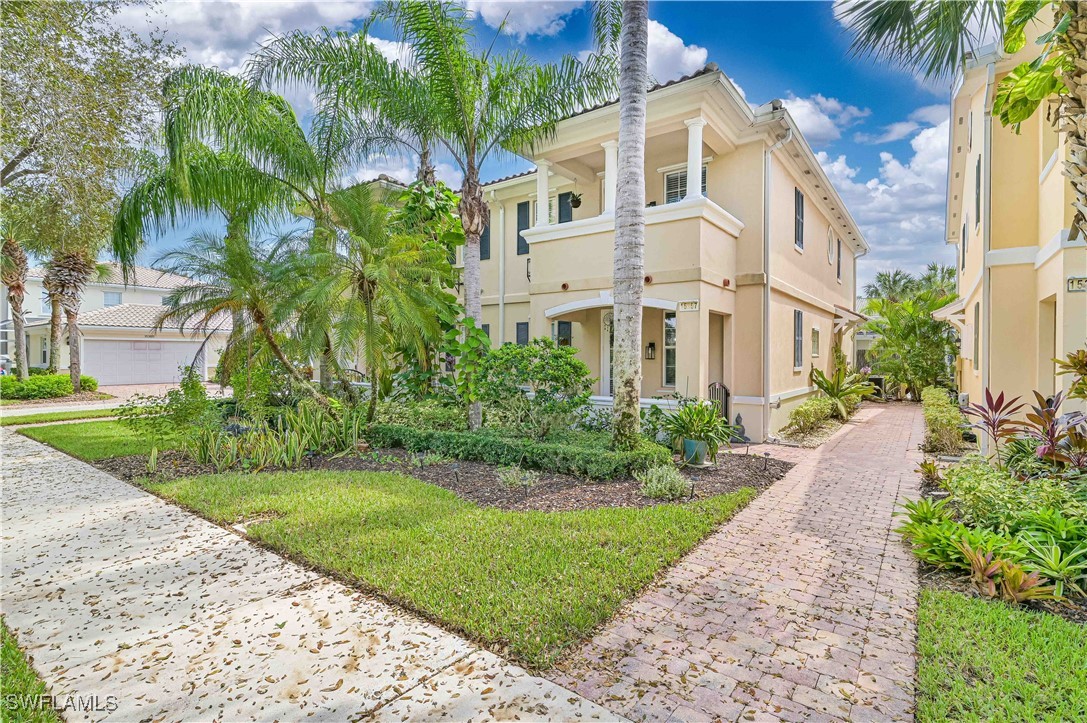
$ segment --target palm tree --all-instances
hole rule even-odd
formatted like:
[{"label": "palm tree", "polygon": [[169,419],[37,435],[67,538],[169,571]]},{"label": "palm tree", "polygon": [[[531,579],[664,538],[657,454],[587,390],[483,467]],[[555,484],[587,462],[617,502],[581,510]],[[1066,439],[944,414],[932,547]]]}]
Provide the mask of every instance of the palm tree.
[{"label": "palm tree", "polygon": [[28,376],[28,361],[24,326],[23,305],[26,289],[26,277],[28,270],[27,256],[13,229],[5,222],[2,243],[2,256],[0,256],[0,281],[6,286],[12,319],[15,349],[15,364],[20,379],[25,380]]},{"label": "palm tree", "polygon": [[62,298],[61,294],[62,290],[55,276],[52,268],[48,266],[43,278],[43,286],[50,304],[50,327],[48,373],[53,374],[59,373],[59,356],[57,352],[60,348],[63,318]]},{"label": "palm tree", "polygon": [[926,270],[917,280],[918,287],[923,290],[932,291],[941,296],[954,296],[957,292],[957,274],[954,265],[944,265],[933,262],[927,265]]},{"label": "palm tree", "polygon": [[931,0],[862,0],[838,5],[841,19],[854,34],[851,50],[859,56],[873,56],[923,74],[928,80],[958,72],[969,54],[977,54],[983,44],[1002,37],[1006,53],[1018,52],[1026,43],[1025,29],[1030,23],[1043,22],[1039,17],[1048,7],[1053,13],[1052,32],[1043,36],[1038,59],[1020,64],[999,82],[992,110],[1005,126],[1019,127],[1046,100],[1054,101],[1057,111],[1051,116],[1058,131],[1067,133],[1067,152],[1064,159],[1064,175],[1069,178],[1074,190],[1071,239],[1087,232],[1087,133],[1087,51],[1087,3],[1068,0],[1044,0],[1012,4],[997,0],[966,0],[955,2],[938,2]]},{"label": "palm tree", "polygon": [[648,79],[647,51],[648,45],[648,0],[629,0],[622,4],[620,51],[619,129],[618,148],[619,163],[615,210],[615,245],[613,278],[615,335],[613,348],[614,400],[614,422],[613,445],[620,449],[630,449],[636,444],[640,434],[641,346],[642,304],[644,276],[646,106]]},{"label": "palm tree", "polygon": [[[373,420],[380,388],[392,367],[392,357],[405,347],[414,347],[419,357],[442,336],[441,314],[455,299],[442,289],[453,285],[454,275],[445,246],[422,236],[396,233],[396,226],[387,209],[373,201],[369,187],[358,186],[349,194],[338,195],[333,201],[333,214],[346,233],[330,265],[318,259],[316,265],[319,271],[331,265],[332,273],[326,276],[299,274],[309,288],[302,295],[304,304],[333,309],[336,349],[339,356],[347,356],[361,351],[371,383],[367,421]],[[315,261],[310,253],[300,256],[309,265]]]},{"label": "palm tree", "polygon": [[907,297],[916,289],[917,279],[910,273],[901,269],[892,269],[894,270],[877,272],[873,282],[866,284],[863,289],[864,298],[871,300],[879,299],[897,302]]},{"label": "palm tree", "polygon": [[255,340],[265,345],[290,376],[326,410],[331,410],[331,403],[309,383],[289,357],[283,346],[286,325],[293,320],[295,303],[291,293],[297,289],[297,266],[291,254],[292,237],[284,237],[271,244],[252,243],[246,238],[229,239],[210,233],[200,233],[191,238],[186,248],[167,253],[155,264],[159,269],[192,278],[194,282],[171,291],[163,301],[167,309],[157,322],[160,328],[170,321],[177,321],[183,330],[188,326],[199,332],[211,332],[223,324],[226,316],[239,321],[240,328],[233,329],[231,338],[235,344]]},{"label": "palm tree", "polygon": [[67,325],[69,350],[69,370],[74,393],[81,392],[81,364],[80,341],[78,326],[78,317],[83,289],[97,269],[93,248],[76,246],[59,251],[49,260],[47,272],[52,278],[64,312]]},{"label": "palm tree", "polygon": [[[451,158],[463,175],[460,191],[459,214],[465,235],[463,289],[467,316],[479,322],[482,318],[479,240],[489,216],[480,179],[481,165],[503,151],[528,149],[533,142],[552,136],[558,121],[576,111],[613,95],[614,79],[609,59],[593,53],[584,63],[569,55],[556,64],[536,65],[520,52],[495,55],[492,42],[484,52],[473,49],[475,39],[464,5],[452,1],[414,1],[386,4],[375,17],[394,21],[401,41],[411,47],[411,68],[367,53],[367,63],[349,77],[350,87],[370,84],[373,113],[394,133],[389,142],[419,138],[421,117],[430,118],[425,135],[433,134],[433,145]],[[324,69],[350,67],[354,59],[343,42],[321,42],[327,33],[308,43],[296,33],[256,56],[250,77],[262,78],[264,64],[278,68],[268,77],[289,77],[283,67],[293,63],[289,78],[318,78],[325,89],[317,97],[335,99],[334,84],[340,81],[340,74],[323,75]],[[477,402],[469,410],[469,425],[474,430],[482,424],[482,409]],[[364,33],[352,47],[365,43]],[[363,145],[373,149],[373,137]],[[356,127],[366,128],[365,120]]]}]

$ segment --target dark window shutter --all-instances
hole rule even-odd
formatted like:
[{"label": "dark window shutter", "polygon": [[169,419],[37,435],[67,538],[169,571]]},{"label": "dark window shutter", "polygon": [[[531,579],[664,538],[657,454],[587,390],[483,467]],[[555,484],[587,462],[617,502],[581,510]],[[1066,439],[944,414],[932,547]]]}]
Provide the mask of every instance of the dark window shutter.
[{"label": "dark window shutter", "polygon": [[803,312],[799,310],[794,310],[794,368],[799,368],[803,366]]},{"label": "dark window shutter", "polygon": [[573,220],[571,200],[572,192],[566,192],[558,195],[558,223],[566,223]]},{"label": "dark window shutter", "polygon": [[529,326],[528,322],[516,322],[516,343],[519,345],[527,345],[529,341]]},{"label": "dark window shutter", "polygon": [[523,237],[522,232],[530,227],[530,219],[531,205],[529,201],[524,201],[517,204],[517,255],[524,255],[529,253],[529,247],[526,239]]},{"label": "dark window shutter", "polygon": [[480,252],[480,259],[485,260],[490,259],[490,238],[489,223],[486,224],[480,236],[479,244]]},{"label": "dark window shutter", "polygon": [[804,249],[804,197],[802,193],[799,189],[794,189],[795,220],[794,239],[795,244],[799,249]]},{"label": "dark window shutter", "polygon": [[490,324],[485,323],[481,325],[481,328],[485,335],[490,339]]},{"label": "dark window shutter", "polygon": [[557,346],[572,346],[572,322],[566,321],[559,321],[557,324]]},{"label": "dark window shutter", "polygon": [[836,241],[836,275],[838,280],[841,280],[842,276],[842,242],[839,237]]}]

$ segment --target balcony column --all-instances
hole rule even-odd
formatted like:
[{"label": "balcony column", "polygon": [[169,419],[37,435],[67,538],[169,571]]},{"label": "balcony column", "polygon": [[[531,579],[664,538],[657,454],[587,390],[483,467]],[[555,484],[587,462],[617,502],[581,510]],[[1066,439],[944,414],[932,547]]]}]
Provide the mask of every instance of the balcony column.
[{"label": "balcony column", "polygon": [[698,198],[702,197],[701,186],[702,151],[703,139],[703,128],[706,122],[702,117],[685,120],[684,122],[688,129],[687,177],[687,186],[685,200]]},{"label": "balcony column", "polygon": [[614,213],[617,183],[618,141],[610,140],[600,144],[604,148],[605,156],[603,213]]},{"label": "balcony column", "polygon": [[549,171],[551,165],[550,161],[538,160],[536,164],[537,166],[536,187],[537,213],[536,226],[545,226],[549,225]]}]

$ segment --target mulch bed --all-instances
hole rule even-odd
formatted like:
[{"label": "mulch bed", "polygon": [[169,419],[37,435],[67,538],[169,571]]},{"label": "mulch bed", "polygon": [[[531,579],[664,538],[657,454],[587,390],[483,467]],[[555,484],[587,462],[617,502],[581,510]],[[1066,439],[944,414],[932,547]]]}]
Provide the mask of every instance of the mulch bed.
[{"label": "mulch bed", "polygon": [[3,409],[8,410],[41,405],[69,404],[78,403],[90,403],[114,398],[113,395],[102,392],[79,392],[81,393],[60,397],[48,398],[42,399],[12,400],[10,404],[4,404]]},{"label": "mulch bed", "polygon": [[[526,495],[523,490],[507,488],[498,478],[499,467],[480,462],[449,460],[433,460],[398,449],[385,449],[361,456],[322,457],[314,458],[312,468],[334,471],[400,472],[451,491],[483,507],[522,511],[565,511],[612,507],[644,507],[662,503],[642,496],[639,482],[629,478],[609,481],[585,480],[569,475],[541,473],[539,481]],[[684,502],[717,496],[748,487],[761,491],[783,477],[794,464],[780,460],[743,454],[721,454],[715,466],[701,469],[684,468],[680,472],[693,481],[693,496]],[[182,452],[170,451],[160,454],[156,480],[165,480],[216,472],[213,467],[196,463]],[[95,466],[123,480],[132,481],[149,477],[145,455],[98,460]]]}]

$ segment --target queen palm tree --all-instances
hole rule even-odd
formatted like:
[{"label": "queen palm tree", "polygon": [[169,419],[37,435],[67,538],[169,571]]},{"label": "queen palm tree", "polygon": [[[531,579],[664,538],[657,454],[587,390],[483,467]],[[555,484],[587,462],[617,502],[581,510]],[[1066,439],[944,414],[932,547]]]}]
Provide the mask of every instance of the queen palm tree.
[{"label": "queen palm tree", "polygon": [[642,302],[644,277],[645,179],[644,175],[648,73],[647,57],[648,41],[648,0],[629,0],[622,3],[620,46],[620,69],[618,153],[619,161],[615,208],[614,269],[613,273],[615,334],[613,347],[614,401],[614,421],[613,446],[622,449],[633,448],[640,435],[641,348]]},{"label": "queen palm tree", "polygon": [[[852,51],[859,56],[873,56],[920,73],[931,79],[959,72],[969,54],[977,54],[984,44],[1000,37],[1008,54],[1020,51],[1026,44],[1025,27],[1034,22],[1048,23],[1052,30],[1039,38],[1040,52],[1035,60],[1021,63],[999,82],[992,111],[1005,126],[1017,127],[1047,101],[1055,103],[1056,111],[1052,117],[1058,130],[1067,134],[1064,175],[1069,178],[1074,191],[1071,239],[1087,232],[1087,134],[1087,44],[1087,3],[1070,0],[1039,0],[1035,2],[1006,3],[1001,0],[965,0],[957,2],[939,2],[932,0],[860,0],[839,5],[840,18],[854,34]],[[1052,13],[1052,24],[1045,14]]]},{"label": "queen palm tree", "polygon": [[[465,235],[463,287],[466,314],[478,322],[482,318],[479,239],[487,223],[488,209],[483,197],[480,169],[489,159],[504,152],[529,148],[534,142],[553,135],[558,121],[576,111],[613,95],[615,86],[610,60],[593,53],[584,63],[569,55],[554,64],[537,65],[518,51],[495,55],[492,41],[483,52],[474,47],[476,39],[463,4],[444,0],[411,0],[399,3],[387,3],[374,17],[394,21],[400,40],[410,47],[410,66],[369,53],[359,72],[348,76],[351,84],[367,83],[371,85],[372,112],[393,135],[389,140],[419,138],[421,117],[429,118],[425,135],[433,134],[433,146],[452,159],[462,174],[459,213]],[[353,61],[344,42],[327,42],[327,33],[308,43],[297,33],[278,43],[279,55],[267,50],[255,57],[250,77],[264,78],[264,67],[280,68],[267,73],[269,77],[287,77],[286,64],[294,64],[290,77],[319,78],[324,86],[338,82],[341,72],[324,74],[325,69],[348,67]],[[474,430],[483,422],[479,403],[470,406],[469,423]],[[335,99],[337,94],[327,90],[317,97]],[[353,47],[365,42],[365,30]],[[370,127],[364,120],[357,127]],[[365,145],[373,148],[373,137]]]},{"label": "queen palm tree", "polygon": [[916,289],[917,279],[907,271],[897,268],[890,271],[878,271],[873,281],[864,286],[863,293],[866,299],[881,299],[896,302],[900,301],[907,297]]}]

